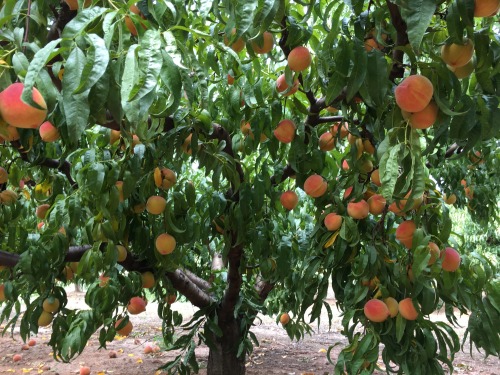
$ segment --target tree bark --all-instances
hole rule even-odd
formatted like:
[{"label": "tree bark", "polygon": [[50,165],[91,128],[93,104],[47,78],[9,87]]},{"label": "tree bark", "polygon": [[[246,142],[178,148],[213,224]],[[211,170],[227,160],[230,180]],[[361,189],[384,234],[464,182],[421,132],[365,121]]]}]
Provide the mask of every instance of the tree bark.
[{"label": "tree bark", "polygon": [[[221,337],[217,337],[212,334],[210,339],[215,344],[209,347],[209,353],[207,369],[207,375],[244,375],[246,370],[245,365],[245,354],[242,354],[241,357],[237,357],[238,347],[242,339],[242,335],[239,328],[240,325],[238,320],[233,318],[228,321],[220,321],[219,326],[223,333]],[[210,332],[207,326],[206,333]]]}]

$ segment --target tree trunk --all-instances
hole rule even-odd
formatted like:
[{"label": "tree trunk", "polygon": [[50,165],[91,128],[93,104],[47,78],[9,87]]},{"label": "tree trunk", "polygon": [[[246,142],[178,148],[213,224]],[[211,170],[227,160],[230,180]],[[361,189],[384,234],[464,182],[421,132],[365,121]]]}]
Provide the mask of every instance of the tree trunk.
[{"label": "tree trunk", "polygon": [[245,365],[245,355],[243,354],[238,359],[237,355],[238,347],[242,339],[242,336],[239,329],[239,323],[236,319],[232,319],[229,321],[219,321],[219,326],[223,333],[222,337],[211,336],[215,345],[209,348],[209,353],[207,369],[207,375],[244,375],[246,370]]}]

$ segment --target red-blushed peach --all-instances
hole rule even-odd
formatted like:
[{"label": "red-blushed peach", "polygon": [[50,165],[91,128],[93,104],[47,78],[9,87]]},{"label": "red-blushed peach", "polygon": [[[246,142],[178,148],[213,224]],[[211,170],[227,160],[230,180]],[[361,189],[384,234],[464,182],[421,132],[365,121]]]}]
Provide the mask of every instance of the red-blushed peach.
[{"label": "red-blushed peach", "polygon": [[393,297],[389,297],[384,299],[384,303],[386,304],[388,308],[390,313],[390,317],[394,318],[395,317],[398,315],[399,311],[399,305],[397,301]]},{"label": "red-blushed peach", "polygon": [[374,194],[369,198],[367,202],[369,206],[369,210],[372,215],[377,215],[381,214],[384,210],[386,206],[386,200],[382,195],[378,194]]},{"label": "red-blushed peach", "polygon": [[175,185],[177,181],[177,179],[176,175],[174,171],[168,168],[163,167],[161,168],[157,167],[154,171],[154,177],[155,185],[159,188],[166,190],[167,190]]},{"label": "red-blushed peach", "polygon": [[[70,10],[78,10],[78,0],[64,0],[68,6]],[[91,0],[85,0],[83,7],[85,8],[89,6],[91,4]]]},{"label": "red-blushed peach", "polygon": [[141,313],[145,311],[146,309],[146,301],[141,297],[137,297],[137,296],[131,298],[127,306],[127,309],[130,314],[136,315]]},{"label": "red-blushed peach", "polygon": [[13,362],[18,362],[22,360],[22,355],[20,354],[14,354],[12,358]]},{"label": "red-blushed peach", "polygon": [[298,46],[291,50],[288,56],[288,65],[291,70],[296,72],[300,72],[306,69],[310,66],[312,61],[312,57],[308,48],[303,46]]},{"label": "red-blushed peach", "polygon": [[280,315],[280,323],[284,326],[288,324],[290,320],[290,318],[289,314],[285,312]]},{"label": "red-blushed peach", "polygon": [[348,199],[351,194],[353,190],[353,188],[354,187],[350,186],[346,188],[343,194],[343,198],[346,199]]},{"label": "red-blushed peach", "polygon": [[141,274],[142,286],[144,288],[150,288],[154,286],[156,281],[153,273],[149,271],[146,271]]},{"label": "red-blushed peach", "polygon": [[399,302],[399,312],[404,319],[409,320],[416,320],[418,316],[418,313],[415,307],[411,298],[405,298]]},{"label": "red-blushed peach", "polygon": [[133,326],[131,322],[129,320],[122,328],[118,329],[117,328],[121,325],[124,318],[120,318],[122,319],[117,320],[115,324],[116,331],[119,335],[123,336],[127,336],[132,332]]},{"label": "red-blushed peach", "polygon": [[106,287],[109,283],[110,277],[106,276],[103,274],[102,274],[98,277],[99,283],[99,287]]},{"label": "red-blushed peach", "polygon": [[451,70],[459,80],[470,76],[475,69],[476,67],[476,59],[474,55],[469,62],[468,62],[464,65],[460,67],[454,67],[447,65],[447,68]]},{"label": "red-blushed peach", "polygon": [[330,128],[330,132],[335,136],[337,135],[339,131],[339,126],[340,128],[340,137],[341,139],[345,138],[350,134],[348,128],[349,130],[348,123],[346,122],[344,122],[341,126],[340,123],[336,123]]},{"label": "red-blushed peach", "polygon": [[3,139],[8,141],[10,142],[15,141],[20,139],[20,136],[18,131],[16,127],[7,125],[0,125],[0,133],[3,137]]},{"label": "red-blushed peach", "polygon": [[377,42],[374,38],[369,38],[364,41],[364,46],[366,51],[369,52],[370,52],[375,49],[379,50],[383,49],[382,48]]},{"label": "red-blushed peach", "polygon": [[446,247],[443,251],[441,251],[440,257],[442,261],[441,265],[443,270],[450,272],[454,272],[459,268],[461,261],[460,255],[455,249],[450,247]]},{"label": "red-blushed peach", "polygon": [[348,203],[347,207],[347,211],[348,215],[354,219],[363,219],[367,217],[369,213],[369,206],[367,202],[363,199],[357,202],[352,201]]},{"label": "red-blushed peach", "polygon": [[394,93],[397,105],[403,110],[410,112],[418,112],[423,110],[431,101],[433,94],[433,86],[431,81],[426,77],[422,75],[410,75],[401,82],[396,88]]},{"label": "red-blushed peach", "polygon": [[304,190],[306,194],[314,198],[318,198],[325,194],[328,186],[326,181],[323,178],[323,177],[317,174],[313,174],[306,179],[304,185]]},{"label": "red-blushed peach", "polygon": [[319,146],[320,150],[325,151],[330,151],[334,149],[335,147],[335,139],[332,133],[328,131],[328,132],[323,133],[319,138]]},{"label": "red-blushed peach", "polygon": [[350,167],[346,159],[344,159],[342,163],[342,168],[344,171],[348,171],[350,168]]},{"label": "red-blushed peach", "polygon": [[342,224],[343,218],[342,216],[335,213],[330,213],[325,216],[324,220],[324,224],[328,231],[335,231],[339,229],[340,228]]},{"label": "red-blushed peach", "polygon": [[498,13],[500,9],[500,0],[475,0],[474,15],[474,17],[491,17]]},{"label": "red-blushed peach", "polygon": [[165,297],[165,301],[170,305],[177,301],[177,295],[175,293],[171,293],[166,296],[168,297]]},{"label": "red-blushed peach", "polygon": [[46,121],[41,124],[39,128],[39,132],[41,139],[45,142],[53,142],[59,139],[60,135],[58,130],[51,122],[47,121]]},{"label": "red-blushed peach", "polygon": [[36,340],[34,339],[30,339],[28,342],[28,346],[32,347],[36,345]]},{"label": "red-blushed peach", "polygon": [[153,353],[153,347],[150,345],[146,345],[144,348],[143,352],[145,353],[143,354],[148,354]]},{"label": "red-blushed peach", "polygon": [[279,122],[274,132],[275,137],[281,142],[284,143],[291,143],[295,137],[295,133],[296,127],[293,121],[288,119],[284,119]]},{"label": "red-blushed peach", "polygon": [[165,255],[171,254],[174,250],[176,246],[176,242],[175,238],[171,235],[167,233],[162,233],[157,237],[155,241],[155,245],[156,249],[160,254]]},{"label": "red-blushed peach", "polygon": [[[138,36],[138,31],[135,25],[130,16],[126,15],[128,16],[125,16],[125,24],[130,33],[134,36]],[[142,17],[144,17],[143,16],[139,8],[134,4],[130,6],[129,10],[133,13]],[[140,23],[144,30],[145,29],[147,28],[145,24],[141,21]]]},{"label": "red-blushed peach", "polygon": [[406,220],[399,224],[399,225],[396,230],[396,239],[409,249],[412,247],[413,235],[416,229],[416,225],[414,221],[412,220]]},{"label": "red-blushed peach", "polygon": [[426,129],[432,126],[435,122],[437,118],[438,112],[438,107],[435,102],[431,101],[422,111],[412,113],[402,110],[402,114],[404,119],[408,121],[411,127],[415,129]]},{"label": "red-blushed peach", "polygon": [[44,219],[47,213],[50,208],[50,205],[48,204],[42,204],[36,208],[36,214],[37,218],[42,219]]},{"label": "red-blushed peach", "polygon": [[150,197],[149,197],[146,203],[146,210],[150,213],[154,215],[158,215],[162,213],[165,210],[167,202],[166,201],[163,197],[159,196],[152,196]]},{"label": "red-blushed peach", "polygon": [[263,33],[261,37],[256,40],[252,41],[251,44],[253,51],[257,54],[264,54],[268,53],[272,50],[274,45],[274,41],[273,34],[267,31]]},{"label": "red-blushed peach", "polygon": [[86,366],[81,366],[80,368],[79,375],[89,375],[91,374],[91,370],[90,367]]},{"label": "red-blushed peach", "polygon": [[118,130],[110,130],[109,137],[110,137],[109,144],[111,145],[113,144],[119,140],[121,136],[121,132]]},{"label": "red-blushed peach", "polygon": [[439,248],[437,244],[433,242],[429,242],[427,246],[428,249],[431,256],[428,262],[428,264],[429,266],[435,263],[440,256],[440,252]]},{"label": "red-blushed peach", "polygon": [[444,62],[451,67],[454,68],[460,67],[466,65],[472,58],[474,51],[474,46],[473,42],[469,38],[465,38],[462,44],[458,44],[454,43],[446,44],[441,47],[441,57]]},{"label": "red-blushed peach", "polygon": [[288,210],[293,210],[296,206],[298,203],[298,199],[299,201],[297,194],[293,191],[289,190],[287,191],[282,193],[280,197],[280,201],[283,207]]},{"label": "red-blushed peach", "polygon": [[380,169],[376,169],[374,170],[373,170],[370,176],[371,181],[376,185],[380,187],[381,185],[379,170]]},{"label": "red-blushed peach", "polygon": [[292,86],[289,90],[289,86],[286,81],[285,74],[281,74],[276,81],[276,88],[279,93],[283,94],[283,96],[290,96],[296,93],[298,90],[300,83],[298,79],[294,79],[294,81]]},{"label": "red-blushed peach", "polygon": [[[245,42],[241,37],[232,42],[230,42],[230,38],[228,38],[226,34],[224,37],[224,44],[232,49],[237,53],[241,52],[245,47]],[[237,31],[234,27],[231,32],[231,36],[236,34],[238,32]]]},{"label": "red-blushed peach", "polygon": [[379,322],[377,323],[383,322],[390,316],[390,312],[387,305],[382,301],[378,299],[371,299],[365,303],[364,308],[364,314],[370,321],[375,322]]},{"label": "red-blushed peach", "polygon": [[41,93],[34,87],[32,91],[32,99],[41,109],[33,107],[24,102],[21,98],[24,87],[24,83],[13,83],[0,93],[0,114],[4,121],[10,125],[19,128],[36,128],[42,124],[46,117],[47,113],[47,105]]}]

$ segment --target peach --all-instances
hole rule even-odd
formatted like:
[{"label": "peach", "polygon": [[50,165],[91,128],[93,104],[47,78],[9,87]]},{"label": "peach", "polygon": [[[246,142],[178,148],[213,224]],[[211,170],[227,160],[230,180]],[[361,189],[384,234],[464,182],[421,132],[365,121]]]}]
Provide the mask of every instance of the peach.
[{"label": "peach", "polygon": [[402,114],[404,119],[408,121],[411,127],[415,129],[426,129],[433,125],[437,119],[438,111],[438,107],[435,102],[431,101],[422,111],[412,113],[402,110]]},{"label": "peach", "polygon": [[47,113],[47,105],[41,93],[34,87],[32,91],[32,99],[41,109],[33,107],[24,102],[21,98],[24,87],[24,83],[13,83],[0,93],[0,113],[4,121],[10,125],[19,128],[36,128],[42,124],[46,117]]},{"label": "peach", "polygon": [[66,281],[69,281],[73,279],[74,277],[74,273],[70,266],[65,266],[62,272]]},{"label": "peach", "polygon": [[51,122],[47,121],[45,121],[40,125],[39,132],[41,139],[45,142],[53,142],[59,139],[60,135],[58,130]]},{"label": "peach", "polygon": [[154,215],[158,215],[162,213],[165,210],[167,202],[166,201],[163,197],[159,196],[152,196],[150,197],[149,197],[146,203],[146,210],[150,213]]},{"label": "peach", "polygon": [[[230,42],[229,38],[226,36],[224,36],[224,44],[232,49],[237,53],[238,53],[243,50],[245,46],[245,42],[241,37],[231,43]],[[237,31],[234,27],[231,32],[231,36],[232,35],[236,34]]]},{"label": "peach", "polygon": [[154,286],[155,284],[155,278],[152,272],[148,271],[141,273],[142,285],[142,287],[145,288],[150,288]]},{"label": "peach", "polygon": [[284,326],[289,323],[290,319],[290,318],[289,314],[285,312],[286,313],[282,313],[280,317],[280,323]]},{"label": "peach", "polygon": [[167,190],[173,186],[174,186],[177,180],[175,172],[168,168],[161,168],[161,169],[157,167],[154,171],[154,177],[155,185],[159,188],[161,188]]},{"label": "peach", "polygon": [[433,94],[433,86],[431,81],[427,77],[420,75],[410,75],[401,82],[395,89],[395,97],[397,105],[403,110],[410,112],[418,112],[423,110],[431,101]]},{"label": "peach", "polygon": [[296,193],[293,191],[289,190],[287,191],[282,193],[280,197],[280,201],[284,208],[288,210],[293,210],[296,206],[298,203],[298,197]]},{"label": "peach", "polygon": [[160,254],[165,255],[171,254],[174,250],[176,246],[176,242],[175,238],[171,235],[167,233],[164,233],[159,235],[156,239],[155,244],[156,249]]},{"label": "peach", "polygon": [[231,74],[227,74],[227,84],[229,85],[233,85],[235,80],[233,76]]},{"label": "peach", "polygon": [[291,50],[288,56],[288,65],[291,70],[295,72],[300,72],[306,69],[311,65],[312,59],[310,52],[308,48],[303,46],[298,46]]},{"label": "peach", "polygon": [[410,249],[412,246],[413,235],[416,229],[416,225],[413,220],[406,220],[399,224],[399,225],[396,230],[396,239],[400,241],[403,245]]},{"label": "peach", "polygon": [[369,213],[369,207],[368,203],[364,200],[363,199],[357,202],[352,201],[348,203],[347,207],[347,211],[348,215],[354,219],[363,219],[367,217]]},{"label": "peach", "polygon": [[[125,24],[130,33],[134,36],[138,36],[138,31],[135,25],[130,16],[126,15],[128,16],[125,16]],[[142,17],[142,14],[139,8],[135,5],[131,5],[129,9],[130,11],[131,12]],[[145,28],[146,30],[146,25],[142,22],[140,23],[144,30]]]},{"label": "peach", "polygon": [[273,34],[267,31],[260,36],[260,37],[255,40],[252,41],[251,44],[253,51],[257,54],[264,54],[268,53],[272,50],[274,45],[274,41]]},{"label": "peach", "polygon": [[332,133],[328,131],[328,132],[323,133],[319,138],[319,146],[320,150],[325,151],[330,151],[334,149],[335,147],[335,139]]},{"label": "peach", "polygon": [[[124,336],[128,336],[131,332],[133,328],[132,322],[128,321],[125,326],[121,328],[116,331],[119,335]],[[122,319],[117,320],[115,324],[115,329],[120,326],[121,322],[122,323],[124,318],[120,318]]]},{"label": "peach", "polygon": [[185,154],[190,155],[192,154],[192,149],[191,144],[192,138],[192,134],[189,134],[185,139],[182,145],[181,146],[182,150]]},{"label": "peach", "polygon": [[8,180],[8,172],[2,167],[0,167],[0,184],[3,184],[7,182]]},{"label": "peach", "polygon": [[146,301],[141,297],[132,297],[129,302],[127,308],[128,312],[131,314],[136,315],[141,313],[145,311],[146,309]]},{"label": "peach", "polygon": [[25,344],[23,346],[22,344],[21,350],[29,350],[29,345]]},{"label": "peach", "polygon": [[5,290],[5,286],[4,284],[0,284],[0,302],[2,302],[6,301]]},{"label": "peach", "polygon": [[381,214],[384,210],[386,206],[386,200],[382,195],[378,194],[374,194],[369,198],[367,202],[369,206],[369,212],[373,215],[377,215]]},{"label": "peach", "polygon": [[376,185],[380,187],[381,185],[379,170],[380,169],[377,169],[373,170],[370,176],[371,176],[371,181]]},{"label": "peach", "polygon": [[16,202],[18,198],[17,194],[14,191],[10,190],[4,190],[4,191],[0,193],[0,202],[4,204],[9,205],[12,203]]},{"label": "peach", "polygon": [[42,306],[43,310],[50,313],[56,313],[59,309],[60,305],[60,301],[56,298],[52,296],[48,297],[49,298],[44,299]]},{"label": "peach", "polygon": [[124,199],[123,185],[123,181],[117,181],[116,180],[115,185],[118,191],[119,195],[119,200],[120,202],[124,202],[125,197]]},{"label": "peach", "polygon": [[369,38],[364,41],[364,46],[366,51],[369,52],[370,52],[375,49],[381,50],[382,48],[377,42],[374,38]]},{"label": "peach", "polygon": [[18,354],[14,354],[12,358],[13,362],[18,362],[22,360],[22,355]]},{"label": "peach", "polygon": [[342,224],[343,218],[342,216],[335,213],[330,213],[325,216],[324,220],[324,224],[328,231],[335,231],[339,229],[340,228]]},{"label": "peach", "polygon": [[448,69],[450,69],[455,75],[458,79],[462,79],[467,77],[470,76],[475,69],[476,65],[476,60],[474,56],[473,56],[469,62],[468,62],[464,65],[460,67],[453,67],[449,65],[447,65]]},{"label": "peach", "polygon": [[98,279],[99,281],[99,287],[104,287],[108,285],[110,278],[111,277],[106,276],[103,274],[101,274]]},{"label": "peach", "polygon": [[399,312],[404,319],[409,320],[416,320],[418,316],[418,313],[415,307],[411,298],[405,298],[399,302]]},{"label": "peach", "polygon": [[122,245],[116,245],[117,257],[117,262],[124,262],[127,257],[128,253],[126,247]]},{"label": "peach", "polygon": [[110,130],[110,134],[109,135],[110,139],[109,142],[111,145],[118,141],[119,140],[121,136],[121,132],[118,130]]},{"label": "peach", "polygon": [[37,218],[42,219],[44,219],[46,216],[47,212],[50,208],[50,205],[48,204],[42,204],[36,208],[36,214]]},{"label": "peach", "polygon": [[383,301],[376,299],[371,299],[365,303],[364,308],[364,314],[370,321],[375,322],[383,322],[390,316],[390,312],[387,305]]},{"label": "peach", "polygon": [[469,38],[465,38],[462,44],[458,44],[454,43],[446,44],[441,47],[441,57],[444,62],[448,65],[453,68],[461,67],[467,64],[472,58],[474,51],[474,46],[473,42]]},{"label": "peach", "polygon": [[143,213],[146,207],[146,204],[144,203],[137,203],[132,207],[132,211],[137,214]]},{"label": "peach", "polygon": [[346,188],[343,195],[343,198],[346,199],[351,195],[353,188],[354,187],[350,186]]},{"label": "peach", "polygon": [[0,133],[3,137],[6,140],[10,142],[15,141],[20,139],[20,136],[16,127],[7,125],[8,126],[0,125]]},{"label": "peach", "polygon": [[300,83],[298,79],[295,79],[291,88],[286,81],[285,74],[281,74],[276,81],[276,88],[279,93],[283,94],[283,96],[290,96],[294,94],[298,91],[299,85]]},{"label": "peach", "polygon": [[39,327],[44,327],[49,326],[53,319],[53,315],[50,312],[44,311],[42,311],[39,317],[37,322]]},{"label": "peach", "polygon": [[431,255],[430,260],[429,258],[428,264],[429,266],[435,263],[439,257],[440,256],[440,252],[439,248],[437,244],[433,242],[429,242],[427,247]]},{"label": "peach", "polygon": [[473,199],[474,195],[474,188],[472,186],[468,186],[464,188],[464,193],[465,191],[466,198],[470,200]]},{"label": "peach", "polygon": [[389,297],[384,299],[384,303],[386,304],[388,308],[390,313],[390,317],[392,318],[396,317],[399,311],[399,305],[397,301],[393,297]]},{"label": "peach", "polygon": [[474,17],[491,17],[497,13],[500,9],[500,0],[475,0]]},{"label": "peach", "polygon": [[440,257],[442,261],[441,266],[442,264],[442,269],[449,272],[454,272],[459,268],[461,261],[460,255],[455,249],[450,247],[446,247],[443,251],[441,251]]},{"label": "peach", "polygon": [[143,354],[149,354],[153,353],[153,347],[149,345],[146,345],[144,348],[143,352],[145,353]]},{"label": "peach", "polygon": [[369,139],[363,139],[363,141],[362,142],[364,151],[372,155],[374,155],[376,151],[375,147],[374,146]]},{"label": "peach", "polygon": [[91,370],[90,367],[86,366],[82,366],[81,368],[80,366],[80,370],[79,375],[89,375],[91,374]]},{"label": "peach", "polygon": [[306,194],[314,198],[318,198],[325,194],[328,186],[327,182],[323,178],[323,177],[317,174],[315,174],[310,176],[305,180],[304,185],[304,190]]},{"label": "peach", "polygon": [[342,139],[346,137],[350,134],[348,128],[348,124],[349,123],[345,122],[340,126],[340,123],[336,123],[330,128],[330,132],[335,136],[338,134],[339,130],[339,125],[340,127],[340,138]]},{"label": "peach", "polygon": [[445,194],[443,194],[443,199],[445,203],[449,205],[453,205],[456,201],[457,199],[456,195],[452,193],[448,196]]},{"label": "peach", "polygon": [[274,135],[278,140],[279,141],[283,143],[291,143],[295,137],[295,133],[296,127],[293,121],[288,119],[283,119],[285,120],[281,120],[274,131]]},{"label": "peach", "polygon": [[348,164],[347,160],[344,159],[342,163],[342,168],[344,171],[348,171],[350,168],[349,164]]},{"label": "peach", "polygon": [[[78,10],[78,0],[64,0],[68,6],[70,10]],[[83,7],[87,7],[91,4],[91,0],[85,0]]]},{"label": "peach", "polygon": [[165,298],[167,303],[168,305],[169,303],[169,305],[174,303],[177,299],[177,295],[175,294],[170,294]]},{"label": "peach", "polygon": [[36,345],[36,340],[34,339],[30,339],[28,343],[28,346],[32,347]]}]

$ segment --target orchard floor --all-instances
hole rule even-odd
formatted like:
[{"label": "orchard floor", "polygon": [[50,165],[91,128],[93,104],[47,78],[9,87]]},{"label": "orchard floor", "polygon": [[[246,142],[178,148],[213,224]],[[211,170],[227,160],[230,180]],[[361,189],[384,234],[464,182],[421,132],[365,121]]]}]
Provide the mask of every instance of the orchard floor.
[{"label": "orchard floor", "polygon": [[[107,345],[107,349],[98,350],[99,345],[97,335],[91,339],[83,353],[70,364],[59,363],[53,359],[51,349],[46,345],[50,336],[50,329],[41,329],[36,338],[37,344],[27,350],[22,350],[23,344],[17,330],[13,338],[8,334],[0,338],[0,374],[33,374],[62,375],[79,374],[80,366],[90,366],[92,375],[150,375],[167,374],[156,369],[175,356],[164,351],[151,354],[144,354],[144,346],[161,344],[161,322],[156,314],[156,305],[150,302],[145,313],[131,317],[135,329],[127,339],[119,337]],[[285,331],[270,318],[262,316],[262,323],[253,330],[261,344],[247,360],[247,375],[321,375],[333,373],[333,366],[327,362],[325,351],[336,342],[346,343],[345,338],[340,333],[341,328],[339,314],[335,314],[334,299],[330,301],[335,317],[330,331],[324,318],[325,325],[315,329],[316,333],[299,342],[291,342]],[[485,358],[473,349],[473,358],[469,354],[469,348],[465,347],[465,352],[458,352],[454,362],[456,374],[471,374],[500,375],[500,359],[493,357]],[[206,367],[208,352],[207,347],[200,347],[195,351],[201,366],[200,374],[206,375]],[[69,307],[85,308],[84,294],[72,292],[69,295]],[[190,317],[195,311],[189,304],[176,302],[173,306],[182,313],[185,319]],[[11,360],[14,354],[22,354],[22,360],[15,363]],[[433,319],[444,320],[444,314],[434,314]],[[457,328],[458,334],[463,337],[464,329]],[[465,327],[467,317],[462,317],[461,321]],[[340,346],[333,351],[333,357],[340,350]],[[116,353],[116,358],[109,358],[112,351]],[[379,366],[383,369],[383,363],[379,360]],[[386,372],[374,372],[379,375]]]}]

